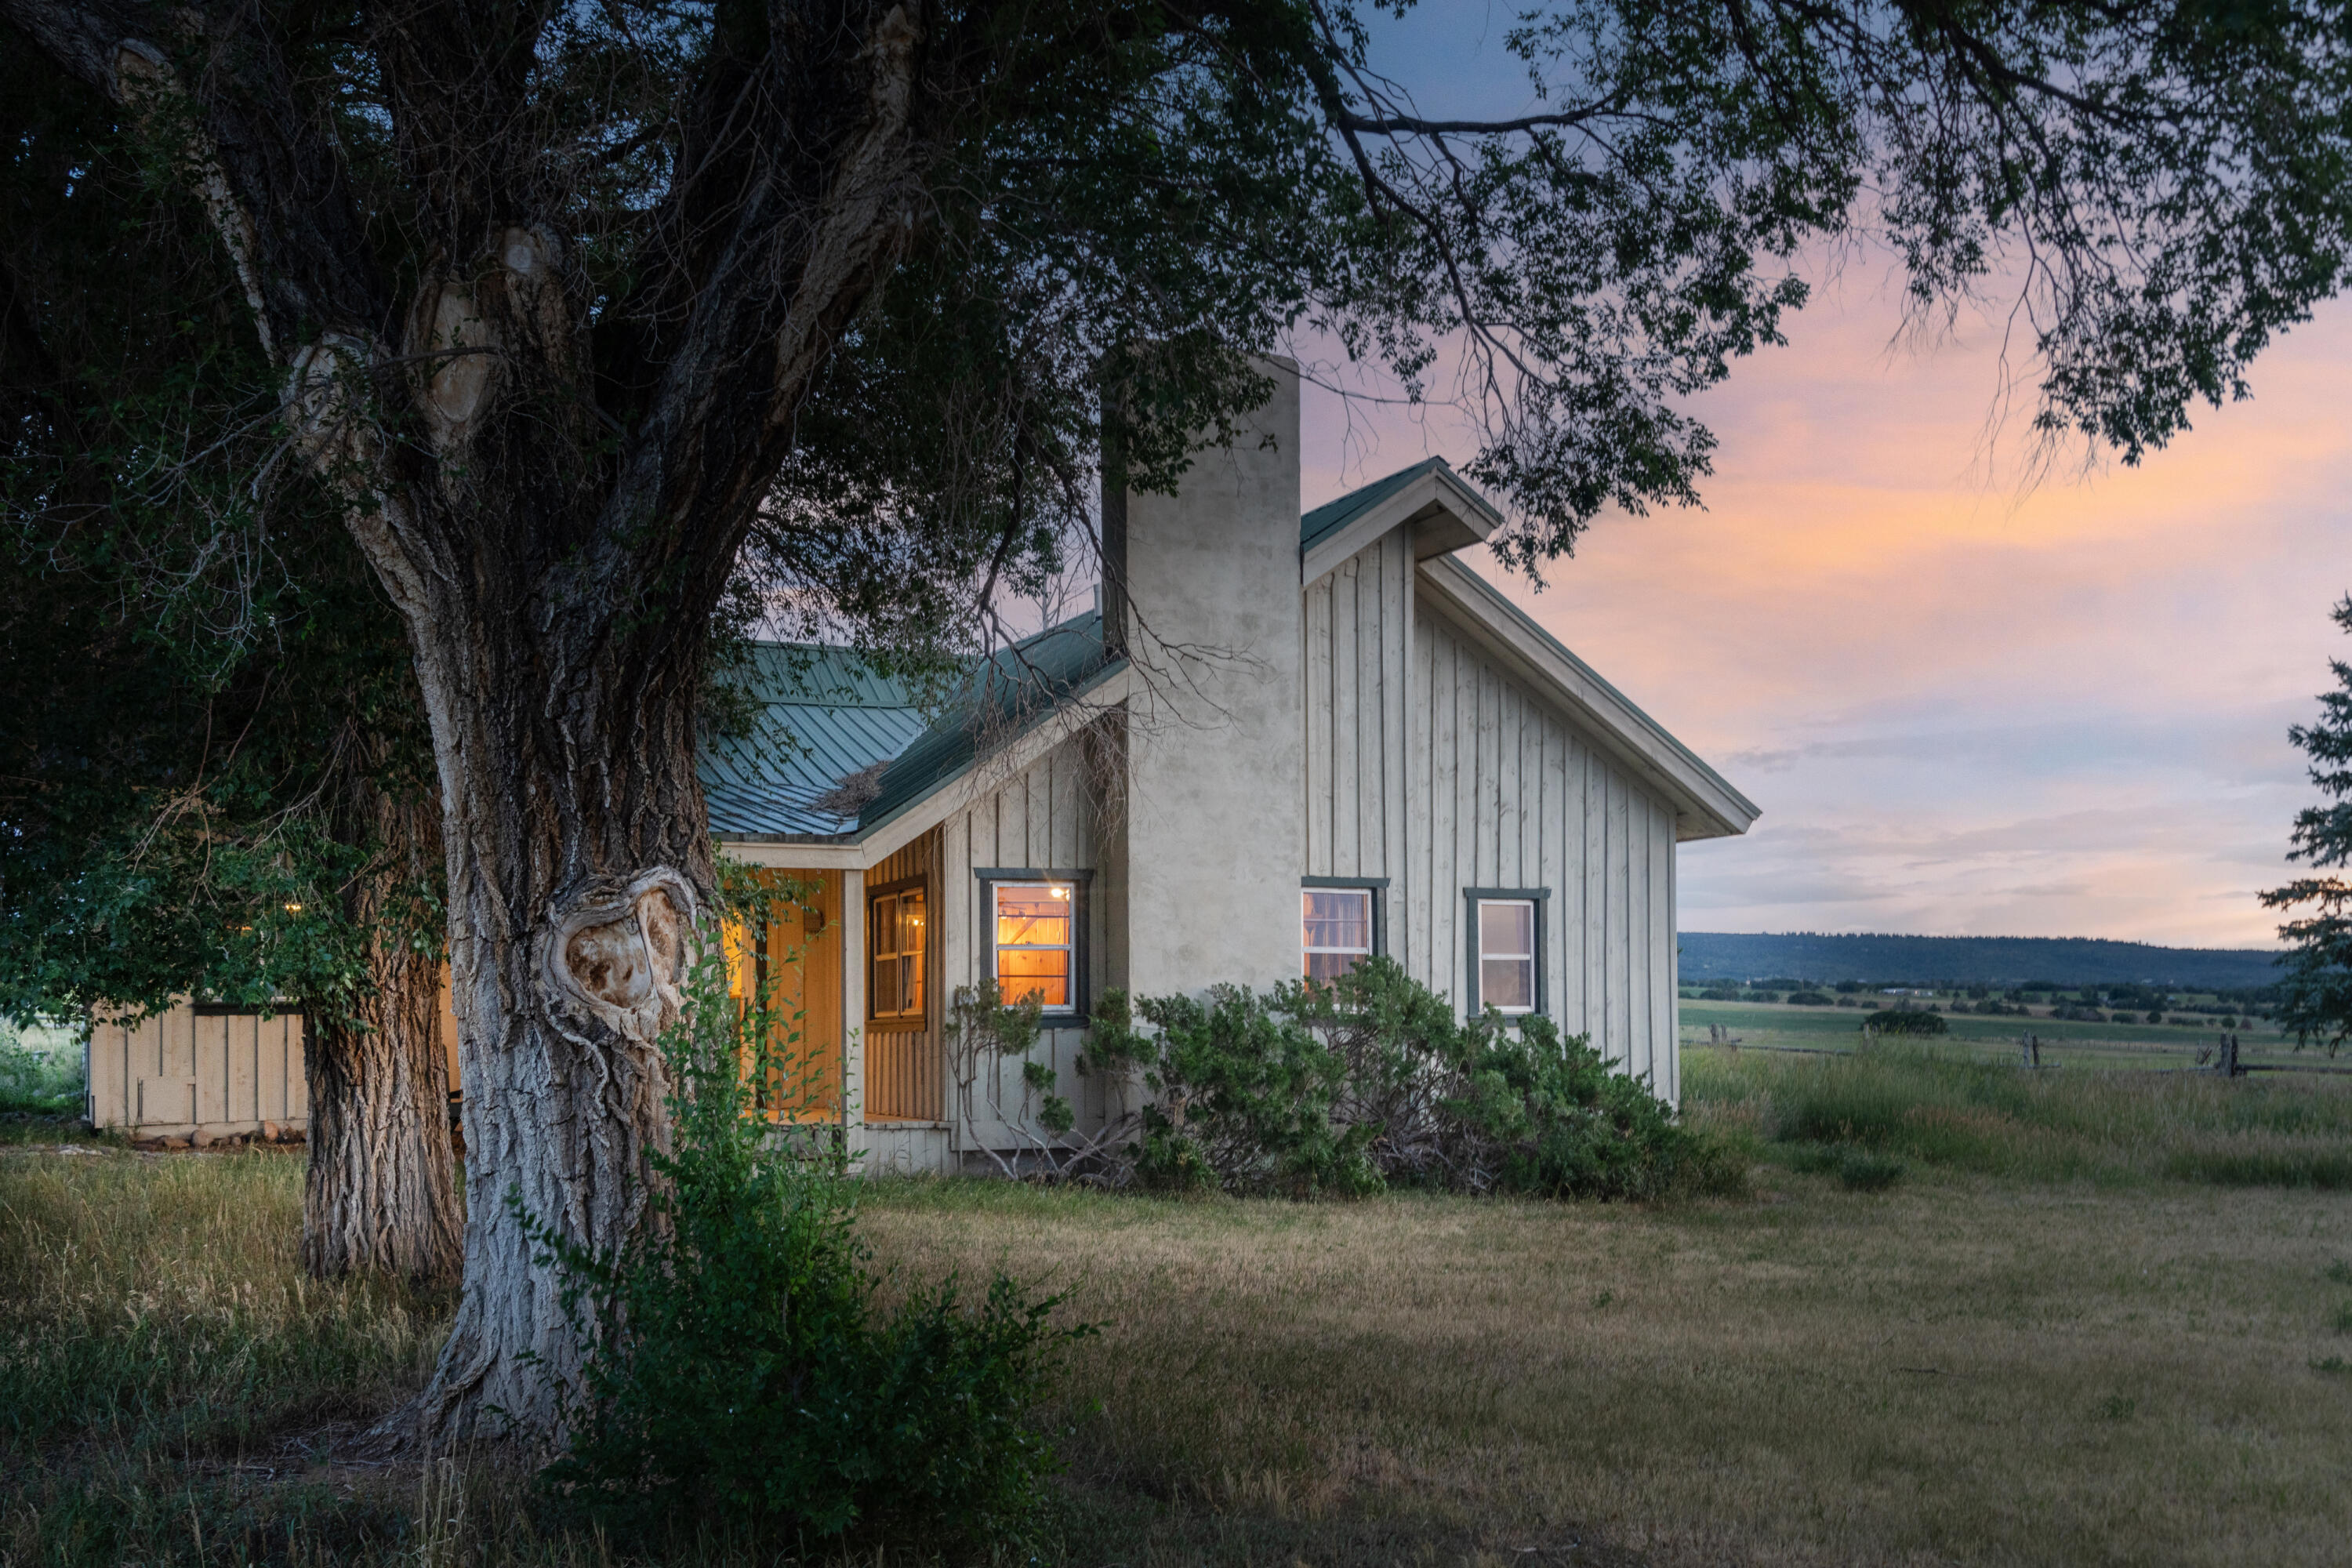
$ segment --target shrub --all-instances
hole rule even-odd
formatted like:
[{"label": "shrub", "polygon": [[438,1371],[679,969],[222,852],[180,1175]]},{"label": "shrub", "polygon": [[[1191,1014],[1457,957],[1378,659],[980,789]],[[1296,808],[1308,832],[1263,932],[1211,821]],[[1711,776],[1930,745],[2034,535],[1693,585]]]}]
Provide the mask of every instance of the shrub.
[{"label": "shrub", "polygon": [[1872,1013],[1864,1022],[1861,1027],[1885,1035],[1924,1037],[1942,1036],[1948,1033],[1948,1022],[1938,1013],[1904,1009],[1881,1009]]},{"label": "shrub", "polygon": [[1032,1300],[1002,1274],[968,1307],[952,1278],[885,1308],[855,1228],[854,1186],[842,1156],[820,1131],[798,1141],[752,1114],[749,1085],[795,1068],[767,1043],[772,1015],[764,1004],[739,1020],[716,955],[697,971],[687,1020],[663,1039],[673,1086],[674,1152],[653,1160],[661,1182],[636,1237],[615,1257],[595,1256],[529,1216],[534,1240],[560,1268],[565,1310],[592,1349],[578,1385],[558,1388],[571,1445],[541,1476],[552,1498],[629,1531],[695,1517],[765,1535],[831,1539],[877,1525],[940,1539],[1018,1542],[1034,1527],[1054,1456],[1031,1418],[1062,1345],[1089,1330],[1052,1325],[1060,1297]]},{"label": "shrub", "polygon": [[1833,996],[1818,991],[1805,990],[1791,994],[1787,999],[1790,1005],[1815,1006],[1829,1006],[1834,1005]]},{"label": "shrub", "polygon": [[1741,999],[1742,994],[1737,987],[1718,985],[1710,988],[1702,993],[1702,999],[1712,1001],[1735,1002]]},{"label": "shrub", "polygon": [[1261,996],[1244,988],[1217,988],[1206,1003],[1185,997],[1149,998],[1132,1008],[1114,992],[1097,1008],[1088,1066],[1135,1066],[1154,1095],[1121,1174],[1159,1188],[1220,1187],[1226,1191],[1356,1195],[1399,1184],[1621,1199],[1744,1190],[1746,1164],[1729,1147],[1686,1129],[1645,1085],[1612,1068],[1583,1037],[1563,1038],[1545,1017],[1457,1019],[1448,1001],[1413,981],[1391,960],[1375,957],[1328,985],[1284,984]]},{"label": "shrub", "polygon": [[81,1055],[72,1043],[28,1044],[0,1021],[0,1113],[64,1115],[80,1111],[85,1105]]}]

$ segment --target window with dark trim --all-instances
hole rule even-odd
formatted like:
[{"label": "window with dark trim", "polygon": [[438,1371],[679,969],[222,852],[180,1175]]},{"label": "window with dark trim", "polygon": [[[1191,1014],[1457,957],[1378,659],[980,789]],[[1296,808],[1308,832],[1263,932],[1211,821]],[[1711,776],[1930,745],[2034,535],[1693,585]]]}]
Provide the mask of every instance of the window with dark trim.
[{"label": "window with dark trim", "polygon": [[1047,1015],[1068,1015],[1079,1012],[1080,883],[1046,876],[1033,879],[993,879],[986,884],[992,970],[1002,1004],[1014,1005],[1035,996]]},{"label": "window with dark trim", "polygon": [[1465,889],[1466,965],[1466,1011],[1474,1016],[1489,1007],[1510,1016],[1538,1013],[1545,1010],[1543,963],[1544,915],[1549,889]]},{"label": "window with dark trim", "polygon": [[869,898],[869,964],[868,1015],[877,1021],[920,1020],[926,1009],[925,967],[929,931],[926,890],[919,884],[879,892]]},{"label": "window with dark trim", "polygon": [[1302,973],[1307,980],[1329,982],[1371,956],[1385,951],[1382,902],[1387,879],[1309,877],[1302,880]]}]

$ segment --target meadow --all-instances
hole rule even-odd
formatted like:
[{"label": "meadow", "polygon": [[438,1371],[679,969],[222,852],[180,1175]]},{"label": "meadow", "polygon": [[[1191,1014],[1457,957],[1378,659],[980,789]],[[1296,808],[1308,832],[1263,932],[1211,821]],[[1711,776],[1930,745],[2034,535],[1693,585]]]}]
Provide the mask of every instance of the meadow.
[{"label": "meadow", "polygon": [[[1690,1119],[1754,1160],[1754,1197],[1651,1205],[1538,1203],[1403,1194],[1360,1203],[1186,1202],[976,1182],[877,1182],[860,1220],[878,1263],[907,1281],[996,1268],[1070,1293],[1065,1311],[1103,1325],[1070,1359],[1049,1417],[1066,1463],[1056,1560],[1076,1563],[2295,1563],[2341,1561],[2352,1521],[2352,1202],[2333,1175],[2352,1142],[2352,1079],[2019,1069],[1961,1047],[1822,1055],[1695,1048],[1685,1075]],[[301,1161],[277,1150],[151,1157],[68,1136],[39,1123],[0,1158],[0,1563],[593,1563],[618,1561],[610,1543],[549,1525],[510,1479],[462,1462],[396,1469],[335,1459],[332,1447],[423,1377],[449,1304],[368,1282],[320,1287],[295,1268]],[[753,1562],[724,1539],[678,1542],[665,1562]],[[920,1561],[919,1544],[879,1542],[857,1561]],[[1851,1184],[1857,1158],[1893,1176]]]}]

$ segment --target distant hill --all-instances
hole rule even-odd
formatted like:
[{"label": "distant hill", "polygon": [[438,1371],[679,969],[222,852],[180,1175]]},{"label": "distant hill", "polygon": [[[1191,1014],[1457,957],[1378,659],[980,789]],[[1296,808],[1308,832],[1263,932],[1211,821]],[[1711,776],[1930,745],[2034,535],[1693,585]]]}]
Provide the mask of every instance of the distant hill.
[{"label": "distant hill", "polygon": [[2139,943],[2078,938],[1950,937],[1864,934],[1756,934],[1684,932],[1679,935],[1681,977],[1686,982],[1788,977],[1820,983],[1845,981],[1934,981],[2010,985],[2042,980],[2068,985],[2142,983],[2198,990],[2258,988],[2278,982],[2273,952],[2262,950],[2170,948]]}]

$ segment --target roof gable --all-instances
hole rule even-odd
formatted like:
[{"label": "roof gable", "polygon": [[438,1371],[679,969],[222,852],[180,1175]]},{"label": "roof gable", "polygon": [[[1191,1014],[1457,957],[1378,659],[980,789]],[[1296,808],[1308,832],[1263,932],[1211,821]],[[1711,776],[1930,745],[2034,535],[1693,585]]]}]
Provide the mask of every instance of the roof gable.
[{"label": "roof gable", "polygon": [[1415,558],[1426,560],[1485,541],[1502,522],[1501,515],[1441,458],[1430,458],[1304,513],[1301,520],[1301,584],[1310,584],[1397,528],[1411,528]]}]

